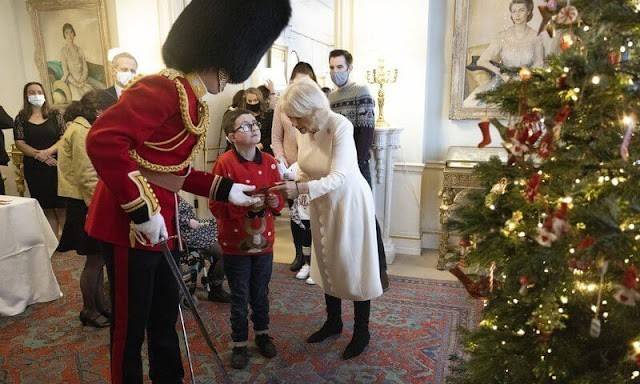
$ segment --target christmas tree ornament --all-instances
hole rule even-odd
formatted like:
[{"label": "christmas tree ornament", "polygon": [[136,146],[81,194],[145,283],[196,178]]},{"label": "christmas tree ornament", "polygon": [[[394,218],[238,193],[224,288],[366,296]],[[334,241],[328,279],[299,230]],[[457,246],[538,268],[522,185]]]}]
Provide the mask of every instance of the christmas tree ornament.
[{"label": "christmas tree ornament", "polygon": [[551,218],[552,222],[552,231],[559,237],[565,234],[570,230],[570,226],[568,223],[568,204],[563,202],[560,205],[559,209],[555,212]]},{"label": "christmas tree ornament", "polygon": [[547,3],[546,5],[542,5],[538,6],[538,9],[542,18],[541,23],[539,27],[538,34],[539,35],[548,27],[549,23],[554,15],[555,11],[555,9],[553,9],[549,8],[549,4]]},{"label": "christmas tree ornament", "polygon": [[566,73],[563,73],[557,80],[557,87],[562,90],[564,90],[568,88],[568,77]]},{"label": "christmas tree ornament", "polygon": [[[571,108],[568,104],[564,104],[560,109],[553,118],[553,128],[550,129],[553,134],[553,140],[557,141],[560,140],[560,136],[562,133],[562,127],[567,119],[571,113]],[[547,143],[548,146],[551,143]]]},{"label": "christmas tree ornament", "polygon": [[523,218],[523,215],[521,211],[516,211],[512,213],[512,217],[506,221],[504,227],[501,231],[502,234],[506,237],[508,237],[513,234],[516,229],[517,229]]},{"label": "christmas tree ornament", "polygon": [[489,208],[494,205],[497,200],[499,196],[504,195],[507,187],[509,183],[506,178],[501,178],[498,183],[494,184],[491,189],[485,198],[485,207]]},{"label": "christmas tree ornament", "polygon": [[575,39],[572,33],[570,32],[565,32],[562,36],[560,40],[560,48],[563,52],[570,48],[574,45]]},{"label": "christmas tree ornament", "polygon": [[607,58],[610,65],[616,66],[620,64],[621,60],[621,52],[620,54],[619,50],[615,50],[608,53]]},{"label": "christmas tree ornament", "polygon": [[575,23],[578,21],[579,13],[576,7],[568,5],[561,9],[556,16],[555,22],[559,24],[566,25],[570,25]]},{"label": "christmas tree ornament", "polygon": [[523,275],[524,276],[520,276],[519,280],[520,284],[519,295],[523,296],[527,295],[528,291],[536,285],[532,283],[531,283],[528,277]]},{"label": "christmas tree ornament", "polygon": [[561,203],[559,208],[553,214],[548,216],[545,220],[542,227],[538,228],[538,234],[535,239],[541,246],[549,247],[558,239],[570,230],[570,226],[567,219],[568,211],[568,203]]},{"label": "christmas tree ornament", "polygon": [[600,334],[601,328],[601,324],[599,318],[599,313],[602,301],[602,292],[604,285],[604,278],[607,271],[609,262],[605,260],[601,262],[600,271],[600,282],[598,292],[596,307],[594,312],[594,316],[591,322],[590,329],[590,336],[594,338],[598,338]]},{"label": "christmas tree ornament", "polygon": [[584,272],[588,270],[590,267],[592,263],[590,260],[584,259],[580,259],[572,258],[567,261],[568,266],[571,270]]},{"label": "christmas tree ornament", "polygon": [[484,119],[482,121],[478,123],[478,125],[481,131],[482,135],[482,141],[476,146],[479,148],[483,148],[487,146],[487,145],[491,143],[490,127],[490,123],[488,120]]},{"label": "christmas tree ornament", "polygon": [[524,196],[527,201],[531,202],[535,201],[536,196],[537,197],[541,181],[541,175],[536,171],[530,178],[523,192]]},{"label": "christmas tree ornament", "polygon": [[600,318],[595,317],[591,320],[590,329],[590,336],[593,338],[598,338],[601,332],[601,323],[599,319]]},{"label": "christmas tree ornament", "polygon": [[624,161],[628,161],[629,157],[629,147],[635,126],[635,120],[629,116],[625,116],[623,120],[625,127],[625,132],[622,143],[620,147],[620,155]]},{"label": "christmas tree ornament", "polygon": [[637,290],[638,276],[636,267],[632,265],[626,269],[623,276],[623,281],[621,285],[616,285],[617,291],[614,295],[614,298],[620,303],[624,305],[631,306],[635,306],[637,300],[640,300],[640,294]]},{"label": "christmas tree ornament", "polygon": [[589,235],[586,236],[586,237],[582,239],[578,245],[576,247],[577,250],[580,251],[587,249],[593,246],[596,242],[594,238]]},{"label": "christmas tree ornament", "polygon": [[455,267],[449,270],[463,285],[465,289],[471,297],[478,299],[487,299],[489,296],[491,291],[490,288],[490,277],[486,276],[482,277],[477,281],[472,280],[468,275],[461,270],[460,266],[456,265]]},{"label": "christmas tree ornament", "polygon": [[620,48],[621,52],[621,63],[624,63],[630,60],[630,50],[625,48],[624,46]]},{"label": "christmas tree ornament", "polygon": [[542,228],[538,228],[538,234],[535,238],[536,242],[540,245],[544,247],[549,247],[557,240],[557,236],[552,231],[547,228],[547,226],[543,226]]},{"label": "christmas tree ornament", "polygon": [[460,260],[458,264],[462,267],[466,266],[465,265],[465,259],[466,255],[467,255],[472,247],[472,243],[469,239],[465,237],[461,239],[458,241],[459,249]]},{"label": "christmas tree ornament", "polygon": [[526,67],[522,67],[519,72],[519,77],[521,81],[529,81],[532,77],[532,73],[530,69]]},{"label": "christmas tree ornament", "polygon": [[[553,132],[551,133],[546,133],[542,139],[539,145],[537,153],[539,157],[543,159],[547,159],[550,157],[553,150],[554,134]],[[558,125],[553,128],[558,127],[557,130],[559,133],[561,125]]]}]

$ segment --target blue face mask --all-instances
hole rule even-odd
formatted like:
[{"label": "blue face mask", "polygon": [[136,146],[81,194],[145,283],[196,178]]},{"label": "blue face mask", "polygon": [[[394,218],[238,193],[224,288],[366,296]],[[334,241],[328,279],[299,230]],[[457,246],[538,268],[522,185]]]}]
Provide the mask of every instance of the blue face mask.
[{"label": "blue face mask", "polygon": [[332,72],[330,73],[331,79],[334,84],[339,87],[346,85],[349,79],[349,71],[343,71],[341,72]]}]

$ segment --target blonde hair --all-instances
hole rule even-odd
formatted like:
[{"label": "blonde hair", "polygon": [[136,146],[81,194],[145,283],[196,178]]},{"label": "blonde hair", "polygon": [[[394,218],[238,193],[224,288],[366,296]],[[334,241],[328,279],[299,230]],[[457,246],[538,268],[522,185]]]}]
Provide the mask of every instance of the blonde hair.
[{"label": "blonde hair", "polygon": [[280,99],[283,112],[287,115],[293,117],[304,117],[313,116],[319,111],[330,111],[329,101],[318,85],[311,78],[305,77],[293,82],[285,91]]}]

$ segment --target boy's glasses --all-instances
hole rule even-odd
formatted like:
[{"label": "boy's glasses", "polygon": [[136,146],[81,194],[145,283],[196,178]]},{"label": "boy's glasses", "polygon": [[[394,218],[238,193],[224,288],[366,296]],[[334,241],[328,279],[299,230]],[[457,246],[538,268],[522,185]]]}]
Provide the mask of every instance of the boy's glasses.
[{"label": "boy's glasses", "polygon": [[236,129],[233,131],[236,132],[248,133],[255,129],[259,130],[261,128],[261,124],[256,121],[251,123],[247,122],[246,122],[242,124]]}]

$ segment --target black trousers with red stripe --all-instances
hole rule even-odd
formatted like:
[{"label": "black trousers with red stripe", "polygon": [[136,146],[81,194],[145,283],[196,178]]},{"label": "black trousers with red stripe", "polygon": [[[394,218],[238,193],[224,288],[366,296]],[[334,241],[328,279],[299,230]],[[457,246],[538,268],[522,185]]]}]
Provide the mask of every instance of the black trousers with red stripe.
[{"label": "black trousers with red stripe", "polygon": [[[179,290],[174,278],[161,253],[120,247],[111,244],[101,243],[111,285],[112,314],[111,333],[111,384],[143,384],[141,349],[146,334],[147,338],[149,362],[149,376],[154,384],[181,383],[184,375],[176,329],[176,323],[178,314]],[[178,261],[178,253],[174,252],[174,258]]]}]

